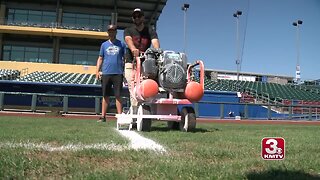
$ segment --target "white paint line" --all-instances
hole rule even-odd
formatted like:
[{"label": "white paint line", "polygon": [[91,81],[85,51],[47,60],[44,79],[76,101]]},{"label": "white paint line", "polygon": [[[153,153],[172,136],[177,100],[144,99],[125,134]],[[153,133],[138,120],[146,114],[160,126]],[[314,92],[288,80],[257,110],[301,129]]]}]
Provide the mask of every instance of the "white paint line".
[{"label": "white paint line", "polygon": [[16,143],[12,142],[0,142],[0,148],[18,148],[33,149],[37,149],[51,152],[62,151],[79,151],[89,149],[103,150],[118,151],[131,150],[129,149],[140,150],[140,149],[147,150],[151,150],[156,152],[165,153],[166,151],[164,147],[154,141],[150,139],[148,139],[138,134],[137,132],[125,130],[118,130],[119,133],[130,140],[130,145],[120,145],[112,143],[108,144],[108,143],[86,144],[78,143],[80,144],[74,144],[70,143],[65,145],[59,146],[55,146],[49,143],[45,143],[41,142],[39,143],[25,142]]},{"label": "white paint line", "polygon": [[42,142],[37,144],[35,143],[31,143],[29,142],[25,143],[19,142],[21,143],[6,142],[8,143],[0,143],[0,148],[4,147],[5,148],[19,148],[34,149],[38,149],[52,152],[57,151],[79,151],[89,149],[103,150],[120,151],[131,149],[126,146],[119,145],[111,143],[111,144],[102,143],[94,144],[87,144],[89,145],[83,144],[69,144],[61,146],[55,146],[51,145],[48,143],[42,143]]},{"label": "white paint line", "polygon": [[119,133],[130,140],[130,147],[136,150],[143,149],[147,150],[151,150],[162,153],[165,153],[166,151],[164,147],[150,139],[148,139],[140,135],[136,132],[127,130],[118,130]]}]

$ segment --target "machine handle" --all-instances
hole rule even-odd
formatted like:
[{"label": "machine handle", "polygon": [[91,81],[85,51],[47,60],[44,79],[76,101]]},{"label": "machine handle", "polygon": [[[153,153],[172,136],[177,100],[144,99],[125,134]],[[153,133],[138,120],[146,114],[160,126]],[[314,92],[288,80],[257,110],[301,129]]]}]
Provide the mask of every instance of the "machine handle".
[{"label": "machine handle", "polygon": [[198,65],[200,65],[200,84],[203,88],[204,90],[204,64],[201,60],[197,60],[196,62],[188,66],[187,74],[187,78],[188,84],[191,80],[191,70]]},{"label": "machine handle", "polygon": [[140,89],[141,79],[140,81],[141,75],[141,56],[137,57],[133,57],[136,59],[136,64],[135,62],[136,68],[134,71],[134,67],[133,65],[132,73],[131,90],[133,92],[130,92],[132,96],[136,99],[138,98],[139,99],[143,99],[143,98],[141,94]]}]

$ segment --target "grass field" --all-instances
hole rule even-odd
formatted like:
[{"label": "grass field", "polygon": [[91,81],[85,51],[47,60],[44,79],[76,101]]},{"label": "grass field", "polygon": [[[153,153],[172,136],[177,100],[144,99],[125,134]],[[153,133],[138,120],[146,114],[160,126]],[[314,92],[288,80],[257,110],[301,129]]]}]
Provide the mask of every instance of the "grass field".
[{"label": "grass field", "polygon": [[[143,136],[153,140],[165,147],[166,152],[162,153],[150,150],[136,150],[130,149],[129,140],[120,135],[115,129],[115,121],[102,124],[92,120],[85,120],[54,118],[0,116],[0,179],[115,179],[320,179],[320,126],[294,125],[258,125],[206,123],[198,123],[196,132],[186,133],[167,129],[165,124],[161,122],[153,123],[152,132],[138,132]],[[284,160],[278,161],[266,161],[261,158],[261,141],[263,137],[284,137],[286,142],[286,156]],[[82,149],[78,147],[87,147]]]}]

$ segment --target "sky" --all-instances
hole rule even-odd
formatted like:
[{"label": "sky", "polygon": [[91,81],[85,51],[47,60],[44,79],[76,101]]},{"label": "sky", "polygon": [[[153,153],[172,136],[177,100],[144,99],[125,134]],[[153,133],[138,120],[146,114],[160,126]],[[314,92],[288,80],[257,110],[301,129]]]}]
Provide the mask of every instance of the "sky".
[{"label": "sky", "polygon": [[238,10],[242,11],[242,15],[239,17],[240,57],[242,56],[241,72],[247,72],[289,76],[294,77],[297,63],[297,28],[291,24],[298,19],[304,21],[300,27],[300,58],[301,80],[320,79],[320,0],[168,0],[159,18],[157,25],[157,31],[162,49],[183,52],[184,48],[184,12],[181,8],[184,3],[191,4],[186,13],[186,53],[188,57],[188,61],[192,62],[199,59],[203,61],[206,69],[224,70],[237,71],[237,66],[235,62],[237,57],[236,22],[236,18],[232,15]]},{"label": "sky", "polygon": [[[196,60],[203,60],[206,69],[237,71],[236,60],[237,55],[236,36],[236,18],[232,15],[238,10],[242,11],[242,14],[239,18],[239,35],[240,53],[242,61],[241,68],[241,72],[246,72],[288,76],[295,77],[295,73],[297,61],[297,28],[291,24],[298,20],[302,20],[303,24],[300,27],[300,58],[301,80],[311,80],[320,79],[320,0],[168,0],[157,23],[157,31],[162,49],[183,52],[185,46],[185,50],[188,57],[188,62],[192,63]],[[189,8],[186,12],[186,43],[184,43],[184,12],[181,8],[184,3],[190,4]]]}]

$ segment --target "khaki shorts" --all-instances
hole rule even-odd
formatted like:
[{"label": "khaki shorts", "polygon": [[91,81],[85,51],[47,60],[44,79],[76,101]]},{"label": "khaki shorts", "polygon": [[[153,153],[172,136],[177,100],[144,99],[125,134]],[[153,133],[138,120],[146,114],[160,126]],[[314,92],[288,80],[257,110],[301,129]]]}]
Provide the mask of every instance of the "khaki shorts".
[{"label": "khaki shorts", "polygon": [[132,106],[137,106],[138,103],[137,103],[136,99],[131,96],[131,83],[132,79],[133,65],[132,63],[125,63],[125,77],[127,81],[130,94],[130,102]]}]

